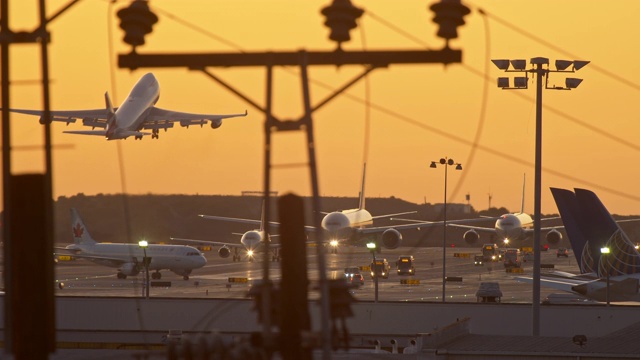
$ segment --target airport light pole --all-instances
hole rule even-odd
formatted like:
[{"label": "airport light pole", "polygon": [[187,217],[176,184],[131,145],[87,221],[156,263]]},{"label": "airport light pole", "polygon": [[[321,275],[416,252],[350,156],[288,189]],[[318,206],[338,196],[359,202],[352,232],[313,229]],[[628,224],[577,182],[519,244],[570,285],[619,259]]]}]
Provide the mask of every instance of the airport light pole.
[{"label": "airport light pole", "polygon": [[608,247],[603,247],[600,249],[602,257],[603,258],[607,260],[606,264],[606,268],[602,267],[605,269],[606,273],[606,305],[609,306],[610,304],[610,269],[609,260],[610,248]]},{"label": "airport light pole", "polygon": [[150,286],[149,277],[149,260],[147,256],[146,249],[148,246],[148,242],[145,240],[141,240],[138,244],[143,250],[144,257],[143,258],[143,263],[145,270],[145,280],[143,290],[143,296],[147,299],[149,299],[149,284]]},{"label": "airport light pole", "polygon": [[[373,275],[375,266],[376,266],[376,258],[375,254],[377,250],[377,246],[375,242],[370,242],[366,244],[367,248],[371,251],[373,260],[372,264],[374,267],[370,269],[371,272]],[[377,303],[378,301],[378,278],[377,273],[376,271],[374,278],[373,276],[374,284],[374,302]]]},{"label": "airport light pole", "polygon": [[549,59],[542,57],[530,58],[531,68],[527,69],[526,60],[522,59],[511,60],[507,59],[493,59],[492,62],[501,70],[508,72],[524,73],[525,76],[514,77],[514,86],[510,86],[510,77],[499,77],[497,82],[499,87],[503,89],[528,89],[529,74],[535,75],[536,79],[536,127],[535,150],[535,174],[534,197],[534,253],[532,315],[532,331],[534,336],[539,336],[540,322],[540,265],[541,261],[540,252],[540,246],[541,198],[541,172],[542,152],[541,148],[542,126],[542,83],[544,77],[545,89],[560,90],[570,90],[578,87],[582,80],[577,78],[565,78],[565,86],[549,86],[549,73],[557,72],[572,73],[587,65],[590,61],[573,60],[555,60],[556,71],[549,68]]},{"label": "airport light pole", "polygon": [[[440,164],[444,165],[444,193],[443,216],[443,230],[442,253],[443,260],[442,277],[442,302],[445,302],[446,274],[446,231],[447,227],[446,223],[447,219],[447,181],[448,167],[452,165],[456,165],[455,170],[462,170],[462,167],[460,163],[457,163],[452,159],[446,157],[440,159],[439,162]],[[437,168],[436,162],[432,160],[430,168]]]}]

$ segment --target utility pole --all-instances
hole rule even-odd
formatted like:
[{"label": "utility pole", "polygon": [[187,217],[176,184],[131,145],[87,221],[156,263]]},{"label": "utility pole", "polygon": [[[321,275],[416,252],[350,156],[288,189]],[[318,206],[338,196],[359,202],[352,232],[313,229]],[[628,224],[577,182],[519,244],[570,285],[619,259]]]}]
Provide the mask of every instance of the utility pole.
[{"label": "utility pole", "polygon": [[[285,164],[278,167],[288,167],[309,166],[312,194],[313,225],[316,229],[317,253],[321,301],[321,340],[324,359],[329,359],[331,350],[331,331],[329,327],[329,294],[322,242],[318,179],[315,150],[316,146],[313,131],[312,114],[365,77],[373,70],[387,67],[392,64],[422,64],[433,63],[442,64],[461,63],[463,52],[449,48],[449,40],[457,37],[457,27],[464,24],[463,16],[471,11],[458,0],[444,0],[429,7],[435,14],[434,21],[439,25],[438,36],[446,40],[446,46],[439,50],[392,50],[348,51],[341,48],[342,43],[350,40],[349,31],[357,27],[356,19],[365,12],[361,9],[353,6],[349,0],[334,0],[332,4],[322,9],[322,14],[327,18],[325,23],[331,30],[329,38],[338,44],[334,51],[311,51],[305,50],[264,52],[164,54],[143,54],[136,51],[137,46],[144,44],[144,36],[151,32],[157,16],[151,12],[146,1],[133,1],[129,7],[118,12],[125,35],[125,42],[133,46],[132,52],[118,56],[118,63],[120,68],[136,69],[144,67],[171,67],[198,70],[264,114],[265,151],[264,164],[265,222],[269,224],[270,214],[270,191],[272,135],[278,132],[306,131],[308,162],[304,164]],[[298,66],[300,70],[304,114],[298,120],[281,120],[272,113],[273,86],[273,70],[274,66]],[[341,66],[351,65],[364,66],[363,72],[316,104],[311,104],[308,70],[310,66]],[[226,68],[251,67],[264,67],[266,71],[266,104],[262,106],[211,72],[210,67]],[[268,255],[265,255],[263,274],[263,340],[268,348],[272,339],[270,315],[270,287]],[[267,237],[270,231],[268,224],[264,231]],[[265,252],[269,250],[267,242]]]}]

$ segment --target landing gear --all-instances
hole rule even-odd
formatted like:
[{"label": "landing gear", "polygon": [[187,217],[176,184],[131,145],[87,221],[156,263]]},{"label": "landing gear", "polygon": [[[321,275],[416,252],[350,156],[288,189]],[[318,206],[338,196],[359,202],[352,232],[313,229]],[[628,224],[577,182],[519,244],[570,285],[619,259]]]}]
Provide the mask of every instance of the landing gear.
[{"label": "landing gear", "polygon": [[127,276],[124,274],[120,272],[117,273],[117,278],[120,279],[126,279]]},{"label": "landing gear", "polygon": [[184,275],[183,278],[185,281],[189,280],[189,276],[188,275]]},{"label": "landing gear", "polygon": [[157,129],[153,129],[152,132],[152,139],[159,139],[159,130]]},{"label": "landing gear", "polygon": [[160,272],[158,271],[155,272],[151,274],[152,279],[156,280],[161,279],[162,276]]},{"label": "landing gear", "polygon": [[134,139],[137,140],[141,140],[142,138],[142,136],[134,136]]}]

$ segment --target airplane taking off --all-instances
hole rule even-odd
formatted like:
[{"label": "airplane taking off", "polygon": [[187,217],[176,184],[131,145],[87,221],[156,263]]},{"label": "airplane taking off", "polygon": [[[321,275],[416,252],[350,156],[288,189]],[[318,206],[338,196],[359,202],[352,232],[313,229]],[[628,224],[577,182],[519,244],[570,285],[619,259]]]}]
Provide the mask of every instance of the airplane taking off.
[{"label": "airplane taking off", "polygon": [[[640,254],[636,246],[619,226],[620,222],[636,221],[640,219],[614,220],[610,213],[602,203],[595,193],[588,190],[575,188],[575,193],[569,190],[556,188],[550,188],[559,211],[580,270],[580,275],[556,271],[544,275],[541,279],[541,285],[579,294],[588,298],[600,301],[606,301],[607,293],[607,274],[609,278],[609,295],[610,301],[640,301]],[[609,255],[602,255],[601,249],[607,247],[610,251]],[[531,281],[531,278],[516,278],[522,281]]]},{"label": "airplane taking off", "polygon": [[[75,208],[72,208],[72,232],[75,243],[60,249],[70,252],[73,257],[83,258],[105,266],[118,268],[117,278],[124,279],[128,276],[134,276],[144,269],[144,250],[137,244],[97,243],[91,236]],[[148,268],[156,272],[151,274],[153,279],[161,279],[160,270],[167,269],[183,277],[187,281],[192,270],[203,267],[207,261],[200,251],[194,247],[181,245],[168,245],[150,244],[146,249],[146,257],[151,258]]]},{"label": "airplane taking off", "polygon": [[[220,246],[218,253],[220,257],[225,258],[229,257],[233,249],[233,262],[241,261],[242,255],[240,252],[244,250],[246,257],[249,261],[253,261],[257,252],[261,249],[266,240],[270,243],[269,247],[272,254],[272,261],[280,261],[280,257],[279,253],[280,245],[271,243],[271,238],[277,235],[269,235],[268,241],[265,232],[265,211],[263,206],[259,229],[251,230],[241,234],[236,234],[241,236],[240,243],[230,243],[180,238],[169,238],[173,241],[207,245]],[[253,220],[230,218],[211,216],[205,216],[209,219],[222,220],[234,219],[237,222],[246,222],[254,224]],[[200,217],[206,217],[202,215]]]},{"label": "airplane taking off", "polygon": [[[149,135],[154,139],[159,139],[159,130],[172,128],[175,122],[179,122],[181,126],[186,127],[193,125],[198,125],[202,126],[210,122],[211,128],[216,129],[220,127],[223,119],[246,116],[247,112],[239,114],[218,115],[212,114],[199,114],[173,111],[154,107],[160,96],[159,84],[153,73],[147,73],[140,78],[120,107],[114,108],[107,91],[105,95],[105,108],[100,109],[57,111],[50,111],[50,120],[64,122],[70,124],[81,118],[84,126],[88,126],[93,129],[100,128],[105,130],[92,130],[64,131],[64,133],[74,134],[103,136],[108,140],[125,139],[132,136],[137,140]],[[47,120],[43,118],[45,112],[38,110],[9,109],[10,112],[40,116],[40,123],[44,124]],[[141,130],[151,130],[151,132],[145,132]]]}]

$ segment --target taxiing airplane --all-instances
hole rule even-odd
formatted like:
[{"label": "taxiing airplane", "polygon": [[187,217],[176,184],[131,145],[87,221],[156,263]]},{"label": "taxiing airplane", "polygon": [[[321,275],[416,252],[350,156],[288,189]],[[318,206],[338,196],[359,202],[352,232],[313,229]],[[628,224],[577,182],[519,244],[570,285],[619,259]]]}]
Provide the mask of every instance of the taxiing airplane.
[{"label": "taxiing airplane", "polygon": [[69,252],[73,257],[86,259],[102,265],[118,268],[117,278],[124,279],[128,276],[134,276],[144,269],[144,255],[151,259],[148,266],[149,270],[155,271],[152,275],[152,279],[161,279],[160,270],[167,269],[182,277],[187,281],[193,269],[201,268],[206,264],[207,260],[199,250],[191,246],[150,244],[145,251],[137,244],[98,243],[92,238],[78,213],[76,209],[72,208],[72,232],[75,243],[60,249]]},{"label": "taxiing airplane", "polygon": [[[463,239],[469,244],[473,244],[477,242],[480,237],[479,232],[491,233],[496,234],[498,238],[506,245],[510,243],[527,239],[533,235],[534,222],[531,216],[524,212],[524,195],[525,187],[523,183],[522,205],[520,212],[502,215],[497,219],[494,228],[474,226],[462,224],[448,224],[448,226],[469,229],[463,235]],[[545,238],[549,244],[558,244],[562,238],[562,233],[557,229],[562,229],[564,226],[555,226],[551,227],[541,227],[540,231],[547,231]],[[547,220],[557,219],[557,217],[540,219],[544,221]]]},{"label": "taxiing airplane", "polygon": [[[580,274],[574,274],[556,271],[544,274],[541,278],[541,285],[578,294],[599,301],[606,301],[607,295],[607,276],[609,281],[609,295],[610,301],[640,301],[640,254],[636,245],[632,243],[624,232],[619,226],[619,222],[638,221],[638,219],[618,220],[614,219],[595,193],[584,189],[577,189],[573,192],[565,189],[551,188],[552,193],[565,227],[572,249],[580,270]],[[530,282],[531,278],[518,276],[517,280]],[[607,255],[603,255],[601,249],[607,247],[611,252]]]},{"label": "taxiing airplane", "polygon": [[[242,251],[249,261],[253,261],[258,251],[260,251],[264,243],[268,241],[270,250],[272,253],[272,261],[280,261],[280,257],[279,253],[280,245],[271,243],[271,237],[278,236],[270,234],[267,238],[265,231],[264,203],[263,206],[259,229],[251,230],[241,234],[241,238],[239,243],[231,243],[191,239],[172,237],[171,241],[207,245],[220,246],[218,253],[221,258],[228,258],[233,250],[233,262],[241,261],[243,256]],[[226,220],[233,219],[231,221],[255,224],[254,220],[199,215],[208,219],[221,220]]]},{"label": "taxiing airplane", "polygon": [[[347,242],[352,243],[370,239],[375,241],[379,250],[383,247],[387,249],[394,249],[400,246],[402,239],[402,235],[399,230],[412,229],[417,229],[430,226],[442,225],[442,222],[420,222],[415,224],[375,227],[366,227],[373,224],[374,219],[385,218],[417,212],[415,211],[373,216],[365,208],[365,192],[366,164],[363,169],[362,183],[359,198],[359,204],[358,208],[326,213],[321,222],[325,244],[329,244],[331,253],[337,254],[339,244]],[[219,216],[198,215],[203,218],[213,220],[253,224],[259,224],[262,232],[266,224],[260,220],[245,219]],[[219,251],[219,255],[223,257],[229,256],[229,251],[223,247],[231,244],[219,243],[222,247]],[[304,226],[307,233],[315,232],[315,226]],[[276,222],[268,222],[272,228],[277,228],[280,224]],[[473,219],[464,221],[483,220],[487,219]],[[276,252],[275,259],[279,258]],[[451,222],[463,221],[461,220],[455,220]]]},{"label": "taxiing airplane", "polygon": [[[81,118],[83,125],[93,128],[100,128],[104,130],[90,130],[64,131],[64,133],[86,135],[104,136],[108,140],[125,139],[132,136],[137,140],[149,135],[153,138],[158,139],[160,129],[166,130],[173,127],[175,122],[186,128],[192,125],[203,125],[210,123],[211,128],[215,129],[221,127],[223,119],[237,117],[246,116],[248,113],[221,115],[188,113],[162,109],[155,106],[160,94],[159,84],[155,76],[151,73],[147,73],[138,81],[120,107],[114,108],[107,91],[105,95],[105,108],[100,109],[57,111],[50,111],[50,121],[58,121],[68,123],[74,123]],[[9,111],[16,113],[40,116],[40,123],[43,124],[48,120],[43,118],[45,112],[38,110],[9,109]],[[151,130],[151,132],[145,132],[141,130]]]}]

